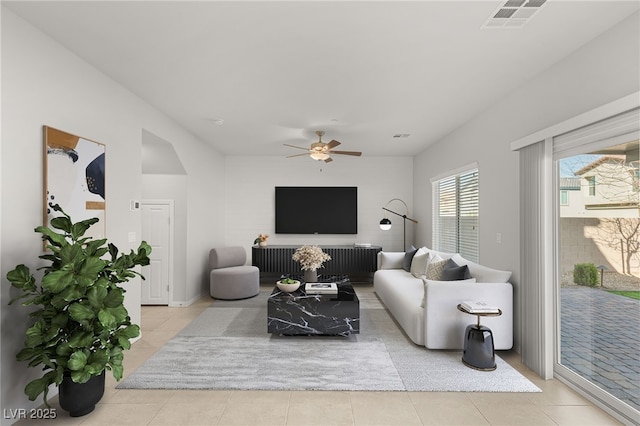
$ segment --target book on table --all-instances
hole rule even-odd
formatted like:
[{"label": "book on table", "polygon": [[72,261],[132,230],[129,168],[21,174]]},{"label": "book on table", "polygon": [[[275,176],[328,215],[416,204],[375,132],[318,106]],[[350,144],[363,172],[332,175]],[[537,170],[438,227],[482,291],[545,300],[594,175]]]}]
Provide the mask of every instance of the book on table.
[{"label": "book on table", "polygon": [[470,313],[499,313],[499,308],[484,301],[463,301],[461,304],[461,308]]},{"label": "book on table", "polygon": [[334,282],[329,283],[305,283],[305,292],[309,294],[337,294],[338,292],[337,284]]}]

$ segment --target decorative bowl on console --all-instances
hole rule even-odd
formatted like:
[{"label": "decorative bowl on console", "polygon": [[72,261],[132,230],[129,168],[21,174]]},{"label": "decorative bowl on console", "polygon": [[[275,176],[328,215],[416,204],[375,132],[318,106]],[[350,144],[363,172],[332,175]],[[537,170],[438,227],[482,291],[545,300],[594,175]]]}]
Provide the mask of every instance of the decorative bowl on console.
[{"label": "decorative bowl on console", "polygon": [[289,293],[294,291],[298,289],[300,285],[300,281],[291,279],[285,279],[276,282],[277,286],[281,291]]}]

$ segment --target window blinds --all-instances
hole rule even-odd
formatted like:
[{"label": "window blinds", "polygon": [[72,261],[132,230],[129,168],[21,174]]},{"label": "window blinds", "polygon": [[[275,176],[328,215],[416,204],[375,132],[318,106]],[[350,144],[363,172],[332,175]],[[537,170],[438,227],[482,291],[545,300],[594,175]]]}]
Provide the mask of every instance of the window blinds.
[{"label": "window blinds", "polygon": [[479,261],[479,234],[478,230],[479,218],[479,200],[478,169],[474,168],[460,173],[442,178],[433,182],[433,245],[436,250],[454,253],[459,253],[464,257],[475,262]]}]

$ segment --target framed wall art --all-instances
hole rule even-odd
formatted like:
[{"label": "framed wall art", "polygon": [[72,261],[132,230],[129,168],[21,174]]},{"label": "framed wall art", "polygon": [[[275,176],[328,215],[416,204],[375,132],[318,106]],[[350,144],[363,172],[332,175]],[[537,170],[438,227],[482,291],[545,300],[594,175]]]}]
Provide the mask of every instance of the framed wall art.
[{"label": "framed wall art", "polygon": [[105,145],[44,125],[44,207],[43,211],[44,225],[48,226],[49,220],[59,214],[50,207],[57,204],[76,222],[96,217],[100,220],[90,228],[85,235],[95,238],[105,238],[106,234],[105,165]]}]

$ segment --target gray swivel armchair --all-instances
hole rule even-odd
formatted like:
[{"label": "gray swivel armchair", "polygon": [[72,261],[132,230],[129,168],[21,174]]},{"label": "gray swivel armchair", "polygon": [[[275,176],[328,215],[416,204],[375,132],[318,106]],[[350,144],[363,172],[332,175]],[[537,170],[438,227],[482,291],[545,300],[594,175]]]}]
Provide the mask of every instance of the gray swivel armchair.
[{"label": "gray swivel armchair", "polygon": [[259,280],[259,270],[256,266],[245,265],[246,259],[246,252],[242,246],[233,247],[215,248],[210,251],[210,294],[213,298],[227,300],[243,299],[253,297],[258,294],[260,289]]}]

